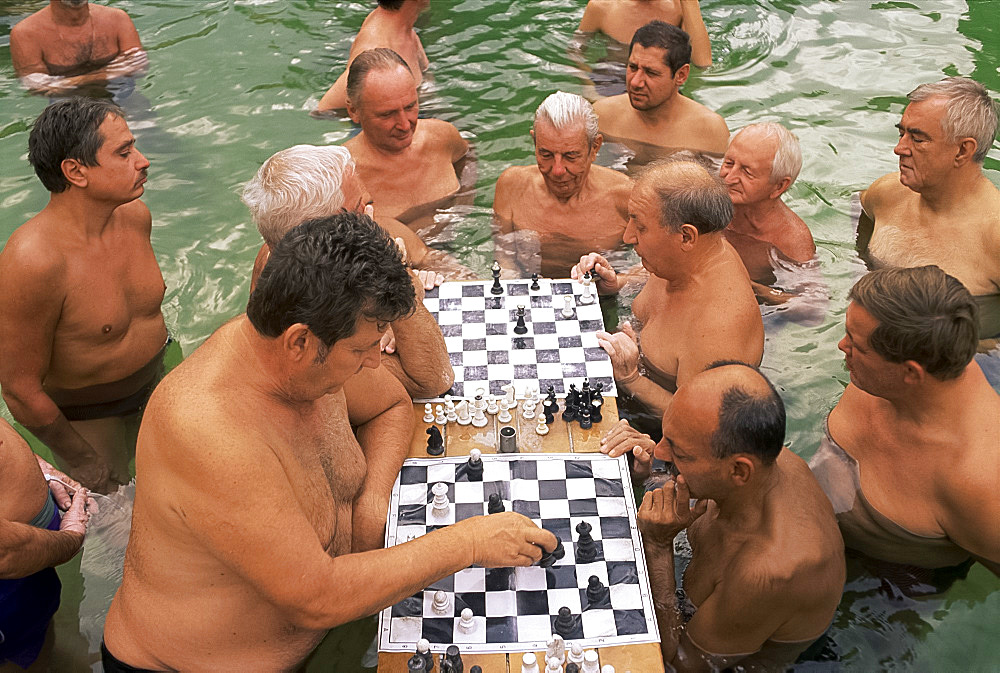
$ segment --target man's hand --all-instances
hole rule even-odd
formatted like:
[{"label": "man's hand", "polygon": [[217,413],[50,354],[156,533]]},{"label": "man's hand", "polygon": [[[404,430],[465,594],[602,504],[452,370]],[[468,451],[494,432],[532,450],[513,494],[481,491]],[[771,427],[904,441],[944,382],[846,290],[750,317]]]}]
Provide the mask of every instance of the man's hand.
[{"label": "man's hand", "polygon": [[619,284],[617,275],[611,265],[604,257],[597,253],[590,253],[581,257],[578,264],[571,268],[571,279],[580,280],[586,272],[590,271],[595,278],[597,291],[600,296],[617,294],[619,290]]},{"label": "man's hand", "polygon": [[638,367],[639,357],[638,338],[628,321],[621,324],[621,331],[613,334],[602,331],[596,333],[599,345],[609,354],[612,363],[614,379],[624,385],[632,382],[639,376]]},{"label": "man's hand", "polygon": [[550,552],[555,549],[557,542],[555,536],[550,532],[540,528],[528,518],[515,512],[504,512],[496,514],[471,518],[458,523],[473,550],[473,563],[486,567],[529,566],[541,559],[543,549]]},{"label": "man's hand", "polygon": [[79,534],[82,538],[86,533],[90,518],[90,513],[88,510],[88,505],[89,495],[87,489],[81,488],[74,493],[70,506],[62,516],[60,524],[60,531],[67,531]]},{"label": "man's hand", "polygon": [[430,290],[440,285],[445,279],[444,275],[435,271],[426,269],[422,269],[415,272],[424,290]]},{"label": "man's hand", "polygon": [[707,510],[708,500],[698,500],[693,510],[690,506],[690,493],[683,476],[679,476],[673,481],[669,481],[661,488],[646,493],[637,514],[637,522],[645,544],[664,548],[671,547],[675,536],[682,530],[686,529]]},{"label": "man's hand", "polygon": [[649,475],[655,446],[655,442],[648,436],[636,430],[630,426],[627,420],[621,419],[611,428],[601,440],[600,451],[614,458],[631,451],[634,457],[633,468],[633,479],[646,479]]},{"label": "man's hand", "polygon": [[81,484],[56,468],[35,453],[36,459],[43,475],[45,478],[59,508],[64,511],[70,509],[72,498],[72,493],[79,491],[83,488]]},{"label": "man's hand", "polygon": [[80,465],[75,465],[69,464],[68,467],[80,484],[92,490],[102,493],[108,493],[111,489],[112,480],[109,467],[104,461],[99,458],[95,458]]},{"label": "man's hand", "polygon": [[380,345],[381,351],[390,354],[395,353],[395,337],[391,326],[388,326],[380,341]]}]

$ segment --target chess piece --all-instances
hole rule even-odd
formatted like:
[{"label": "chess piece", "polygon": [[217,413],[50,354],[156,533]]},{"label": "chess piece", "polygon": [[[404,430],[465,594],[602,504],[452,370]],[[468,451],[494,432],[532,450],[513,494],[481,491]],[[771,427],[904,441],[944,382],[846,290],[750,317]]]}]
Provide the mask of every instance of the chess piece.
[{"label": "chess piece", "polygon": [[417,654],[424,658],[426,665],[426,671],[429,673],[434,669],[434,658],[433,654],[430,650],[429,640],[425,638],[420,638],[417,642],[416,648]]},{"label": "chess piece", "polygon": [[470,450],[470,456],[467,465],[467,474],[470,481],[482,481],[484,468],[481,458],[481,450],[474,448]]},{"label": "chess piece", "polygon": [[450,665],[450,669],[456,673],[463,673],[464,665],[458,647],[454,645],[450,645],[446,650],[444,662],[445,661]]},{"label": "chess piece", "polygon": [[443,406],[439,404],[435,408],[435,423],[443,426],[447,424],[447,419],[443,410]]},{"label": "chess piece", "polygon": [[517,409],[518,403],[516,396],[516,389],[513,383],[501,387],[501,390],[505,392],[508,409],[513,410]]},{"label": "chess piece", "polygon": [[509,423],[512,419],[512,418],[506,398],[500,398],[498,403],[499,407],[499,412],[497,418],[500,423]]},{"label": "chess piece", "polygon": [[548,434],[549,430],[546,420],[546,414],[541,414],[538,416],[537,423],[535,428],[535,432],[539,435],[543,436]]},{"label": "chess piece", "polygon": [[571,665],[582,665],[584,658],[584,651],[582,646],[579,642],[572,643],[569,651],[567,657]]},{"label": "chess piece", "polygon": [[591,605],[599,604],[607,598],[609,594],[609,589],[601,581],[599,577],[595,575],[590,575],[586,595],[587,599]]},{"label": "chess piece", "polygon": [[584,654],[583,664],[581,668],[581,673],[600,673],[599,664],[599,659],[596,650],[591,649],[586,651]]},{"label": "chess piece", "polygon": [[563,673],[562,663],[559,659],[555,658],[547,658],[546,663],[545,673]]},{"label": "chess piece", "polygon": [[569,319],[574,318],[575,312],[573,307],[574,303],[574,299],[572,295],[566,295],[564,298],[564,305],[561,311],[562,318]]},{"label": "chess piece", "polygon": [[436,615],[447,615],[450,611],[451,606],[450,601],[446,593],[441,590],[439,590],[434,593],[432,604],[432,609]]},{"label": "chess piece", "polygon": [[418,654],[413,654],[407,662],[407,669],[409,673],[426,673],[427,669],[426,666],[426,662],[424,658]]},{"label": "chess piece", "polygon": [[483,671],[481,667],[477,665],[475,665],[470,668],[470,672],[468,673],[483,673]]},{"label": "chess piece", "polygon": [[432,406],[429,402],[424,405],[424,411],[423,422],[428,423],[433,423],[435,419],[433,413]]},{"label": "chess piece", "polygon": [[571,422],[577,419],[577,415],[574,398],[569,394],[565,399],[565,406],[562,415],[562,420],[566,422]]},{"label": "chess piece", "polygon": [[592,304],[594,301],[593,287],[592,286],[593,282],[591,273],[589,271],[584,274],[582,283],[583,287],[583,293],[580,299],[580,304]]},{"label": "chess piece", "polygon": [[616,673],[616,670],[614,666],[610,664],[605,664],[607,665],[602,666],[600,670],[601,673]]},{"label": "chess piece", "polygon": [[498,262],[494,261],[491,270],[493,278],[493,284],[490,290],[491,294],[496,295],[500,295],[504,293],[503,287],[500,282],[500,276],[501,268]]},{"label": "chess piece", "polygon": [[426,433],[428,437],[426,450],[428,455],[435,456],[443,455],[444,451],[444,444],[441,432],[436,426],[432,426],[426,429]]},{"label": "chess piece", "polygon": [[516,334],[521,335],[528,333],[528,329],[525,322],[525,308],[522,304],[517,307],[516,318],[516,324],[512,331]]},{"label": "chess piece", "polygon": [[488,400],[486,409],[486,413],[491,415],[495,415],[498,413],[499,409],[497,402],[496,397],[490,394],[487,399]]},{"label": "chess piece", "polygon": [[535,419],[535,402],[532,400],[527,400],[523,403],[522,410],[522,417],[527,420]]},{"label": "chess piece", "polygon": [[510,426],[505,426],[500,429],[499,452],[502,453],[517,453],[518,449],[516,441],[516,430]]},{"label": "chess piece", "polygon": [[532,282],[530,286],[530,291],[538,291],[541,289],[537,279],[539,278],[537,273],[532,273],[531,278]]},{"label": "chess piece", "polygon": [[447,422],[457,422],[458,418],[457,413],[456,406],[454,402],[450,400],[447,400],[445,406],[445,415]]},{"label": "chess piece", "polygon": [[457,627],[464,633],[468,634],[473,632],[476,627],[476,623],[473,618],[473,611],[469,608],[464,608],[461,613],[461,617]]},{"label": "chess piece", "polygon": [[587,430],[592,428],[592,420],[591,409],[589,406],[582,408],[578,415],[579,424],[581,429]]},{"label": "chess piece", "polygon": [[547,643],[546,656],[546,661],[556,660],[560,666],[565,662],[566,654],[565,641],[560,635],[555,634],[552,639],[552,640]]},{"label": "chess piece", "polygon": [[433,494],[432,505],[432,514],[436,517],[441,517],[445,516],[449,513],[450,505],[448,498],[448,486],[443,482],[438,482],[433,485],[431,490]]},{"label": "chess piece", "polygon": [[591,534],[592,526],[584,520],[575,527],[579,535],[576,545],[576,559],[578,564],[583,564],[590,563],[596,560],[597,554],[597,546]]},{"label": "chess piece", "polygon": [[484,407],[478,403],[482,401],[481,396],[477,395],[477,404],[474,405],[474,411],[471,422],[474,427],[481,428],[486,426],[489,422],[484,413]]},{"label": "chess piece", "polygon": [[527,652],[522,657],[521,673],[540,673],[536,656],[533,652]]},{"label": "chess piece", "polygon": [[489,495],[487,510],[488,514],[493,514],[505,511],[505,508],[502,500],[500,494],[494,492]]},{"label": "chess piece", "polygon": [[579,620],[578,616],[573,615],[571,609],[566,606],[558,608],[558,612],[553,624],[554,629],[563,639],[576,637],[576,633]]},{"label": "chess piece", "polygon": [[467,400],[462,400],[457,404],[455,406],[458,424],[465,427],[471,423],[471,417],[469,413],[469,404]]},{"label": "chess piece", "polygon": [[580,673],[579,664],[572,662],[567,664],[565,671],[565,673]]}]

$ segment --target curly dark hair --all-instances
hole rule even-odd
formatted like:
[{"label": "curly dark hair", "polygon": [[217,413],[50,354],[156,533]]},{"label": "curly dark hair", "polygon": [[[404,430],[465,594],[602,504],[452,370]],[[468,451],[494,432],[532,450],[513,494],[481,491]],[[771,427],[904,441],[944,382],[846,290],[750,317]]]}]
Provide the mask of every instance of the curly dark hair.
[{"label": "curly dark hair", "polygon": [[670,70],[672,76],[682,67],[690,62],[692,49],[689,34],[679,27],[658,20],[654,20],[639,28],[635,33],[630,43],[628,52],[630,57],[635,43],[639,44],[644,48],[657,47],[665,50],[664,63]]}]

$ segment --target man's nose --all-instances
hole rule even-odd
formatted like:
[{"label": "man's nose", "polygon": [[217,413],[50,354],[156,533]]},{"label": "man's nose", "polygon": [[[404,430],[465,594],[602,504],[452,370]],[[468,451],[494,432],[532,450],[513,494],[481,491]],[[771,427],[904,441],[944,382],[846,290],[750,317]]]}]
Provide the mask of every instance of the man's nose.
[{"label": "man's nose", "polygon": [[899,137],[899,139],[893,150],[895,155],[900,156],[907,155],[910,151],[910,147],[905,135]]},{"label": "man's nose", "polygon": [[847,342],[847,337],[846,335],[838,342],[838,349],[842,351],[845,355],[848,354],[850,347]]},{"label": "man's nose", "polygon": [[725,184],[729,185],[737,183],[738,173],[735,165],[731,168],[729,168],[724,165],[720,170],[720,176]]},{"label": "man's nose", "polygon": [[149,167],[150,163],[148,159],[142,153],[137,150],[135,150],[138,159],[137,166],[137,170],[144,170]]},{"label": "man's nose", "polygon": [[362,362],[363,367],[374,369],[380,366],[381,360],[381,349],[379,344],[377,343],[374,347],[369,349],[366,353]]},{"label": "man's nose", "polygon": [[566,173],[566,167],[562,158],[560,154],[556,154],[553,163],[552,167],[551,172],[554,176],[560,176]]},{"label": "man's nose", "polygon": [[627,222],[626,227],[623,234],[623,242],[627,244],[634,245],[637,241],[635,234],[635,229],[631,217]]}]

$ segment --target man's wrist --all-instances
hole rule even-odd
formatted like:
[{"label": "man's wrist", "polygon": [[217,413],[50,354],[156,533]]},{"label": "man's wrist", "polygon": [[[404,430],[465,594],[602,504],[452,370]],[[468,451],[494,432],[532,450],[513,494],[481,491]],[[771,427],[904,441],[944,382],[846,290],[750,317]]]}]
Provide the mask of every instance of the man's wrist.
[{"label": "man's wrist", "polygon": [[626,377],[616,378],[616,384],[620,386],[627,386],[635,382],[640,378],[641,374],[638,368],[637,368],[630,373]]}]

